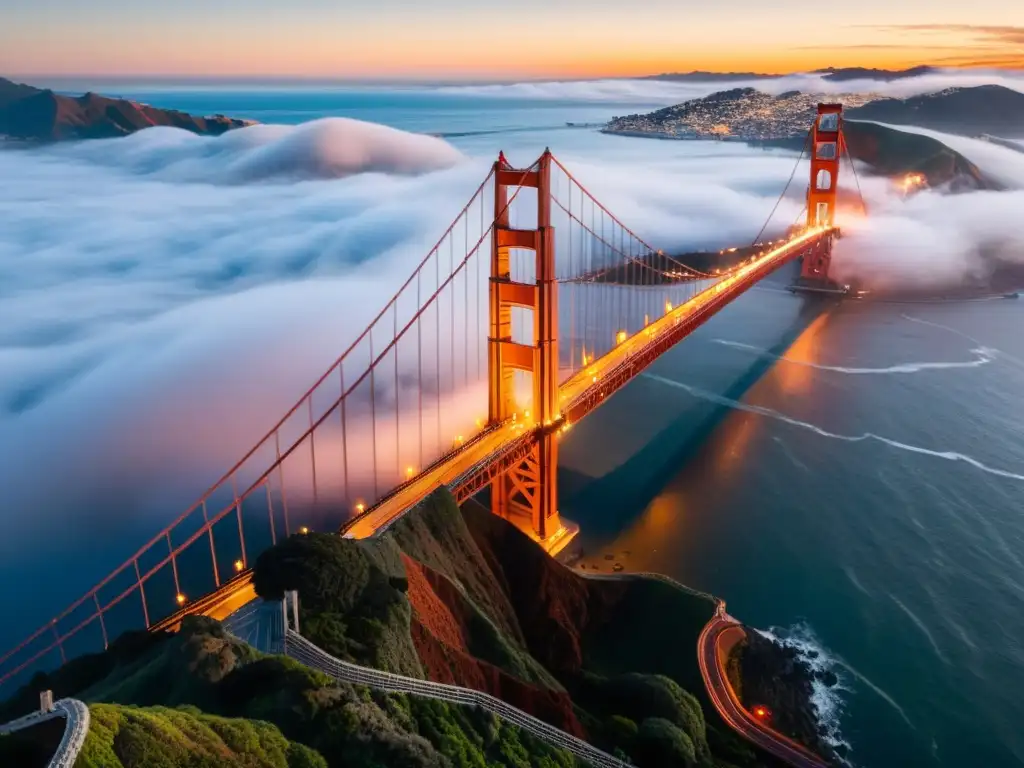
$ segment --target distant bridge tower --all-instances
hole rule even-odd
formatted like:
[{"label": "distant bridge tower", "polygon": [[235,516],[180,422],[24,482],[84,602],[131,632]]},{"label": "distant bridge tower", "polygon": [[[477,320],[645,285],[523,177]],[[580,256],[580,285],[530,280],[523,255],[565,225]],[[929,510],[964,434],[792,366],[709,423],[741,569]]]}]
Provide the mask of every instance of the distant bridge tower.
[{"label": "distant bridge tower", "polygon": [[[842,104],[819,104],[811,138],[811,176],[807,199],[807,227],[834,226],[836,209],[840,160],[845,151],[845,142],[842,127]],[[831,240],[827,244],[815,249],[803,259],[800,282],[805,285],[829,285],[829,268],[831,256]]]},{"label": "distant bridge tower", "polygon": [[[523,460],[493,480],[491,490],[493,513],[512,522],[550,549],[566,532],[559,519],[557,508],[557,425],[561,420],[558,410],[558,321],[554,231],[550,223],[551,203],[550,185],[551,153],[546,150],[537,163],[526,171],[511,168],[502,154],[495,165],[495,227],[493,231],[490,288],[490,321],[488,369],[489,383],[489,423],[496,424],[512,418],[515,413],[514,376],[516,370],[531,372],[533,385],[532,422],[540,427],[539,436]],[[509,188],[530,187],[537,189],[537,226],[533,229],[512,229],[509,223]],[[519,344],[512,339],[512,310],[516,306],[531,309],[533,316],[533,345]],[[533,252],[535,259],[535,283],[522,283],[511,280],[512,250]]]}]

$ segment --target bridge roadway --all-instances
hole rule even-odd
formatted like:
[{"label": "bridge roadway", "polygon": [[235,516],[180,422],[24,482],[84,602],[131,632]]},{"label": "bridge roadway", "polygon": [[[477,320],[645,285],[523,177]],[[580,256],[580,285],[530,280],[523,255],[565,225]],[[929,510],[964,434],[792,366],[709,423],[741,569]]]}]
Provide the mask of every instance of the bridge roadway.
[{"label": "bridge roadway", "polygon": [[437,487],[448,485],[460,502],[482,488],[494,477],[517,462],[532,443],[532,432],[542,428],[565,430],[599,405],[656,359],[761,279],[800,255],[810,246],[833,233],[829,228],[814,228],[769,251],[665,314],[562,383],[559,388],[562,422],[549,425],[538,425],[523,417],[491,427],[393,491],[345,527],[344,535],[351,538],[368,538],[384,530]]}]

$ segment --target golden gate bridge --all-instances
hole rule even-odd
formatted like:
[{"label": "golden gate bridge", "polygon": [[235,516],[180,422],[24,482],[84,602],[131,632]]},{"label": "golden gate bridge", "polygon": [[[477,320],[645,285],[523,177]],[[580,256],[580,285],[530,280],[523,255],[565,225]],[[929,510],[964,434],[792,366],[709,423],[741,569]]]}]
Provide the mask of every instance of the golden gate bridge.
[{"label": "golden gate bridge", "polygon": [[281,537],[307,532],[311,519],[331,519],[347,538],[375,537],[437,488],[446,485],[460,502],[488,488],[492,512],[512,522],[553,555],[564,549],[578,529],[558,514],[557,475],[559,442],[568,430],[663,354],[766,276],[792,261],[801,260],[801,286],[829,289],[840,161],[846,155],[840,105],[824,104],[808,134],[811,170],[805,221],[782,240],[763,246],[759,233],[751,258],[718,274],[701,272],[652,247],[615,217],[547,150],[527,168],[514,168],[502,154],[455,220],[373,321],[265,436],[194,504],[88,592],[0,658],[0,686],[83,653],[102,650],[124,629],[169,629],[188,613],[224,618],[252,599],[251,564]]}]

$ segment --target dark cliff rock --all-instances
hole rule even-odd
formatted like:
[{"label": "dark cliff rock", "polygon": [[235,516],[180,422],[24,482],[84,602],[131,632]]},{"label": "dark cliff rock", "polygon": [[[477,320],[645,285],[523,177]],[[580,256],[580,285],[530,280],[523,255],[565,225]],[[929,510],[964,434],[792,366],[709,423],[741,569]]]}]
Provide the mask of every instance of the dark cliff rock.
[{"label": "dark cliff rock", "polygon": [[744,707],[750,710],[759,705],[770,709],[772,727],[834,763],[840,755],[823,739],[817,713],[811,701],[815,680],[831,688],[838,684],[838,679],[834,673],[827,671],[815,671],[801,658],[795,649],[774,642],[748,627],[747,636],[733,651],[733,657],[738,663],[738,673],[742,682],[738,694]]},{"label": "dark cliff rock", "polygon": [[0,135],[23,141],[49,142],[73,139],[112,138],[124,136],[149,127],[158,126],[176,127],[202,135],[220,135],[227,131],[248,125],[252,122],[221,116],[201,117],[174,110],[159,109],[133,101],[105,97],[91,92],[77,97],[58,94],[51,90],[42,90],[0,78]]}]

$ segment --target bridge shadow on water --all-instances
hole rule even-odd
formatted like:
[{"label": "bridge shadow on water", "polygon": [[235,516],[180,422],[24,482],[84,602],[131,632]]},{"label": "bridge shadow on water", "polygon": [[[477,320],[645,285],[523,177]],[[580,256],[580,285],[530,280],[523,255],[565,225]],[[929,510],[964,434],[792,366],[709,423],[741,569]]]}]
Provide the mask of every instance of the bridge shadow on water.
[{"label": "bridge shadow on water", "polygon": [[[708,442],[734,409],[727,404],[704,403],[701,417],[695,421],[693,411],[689,409],[665,425],[636,452],[609,472],[595,479],[565,467],[559,471],[560,510],[568,518],[580,524],[583,540],[612,540],[629,528],[639,514],[655,500],[670,480],[696,461]],[[772,369],[805,331],[828,310],[828,304],[815,299],[805,299],[795,320],[782,330],[777,340],[753,361],[730,386],[714,393],[726,399],[739,402]]]}]

